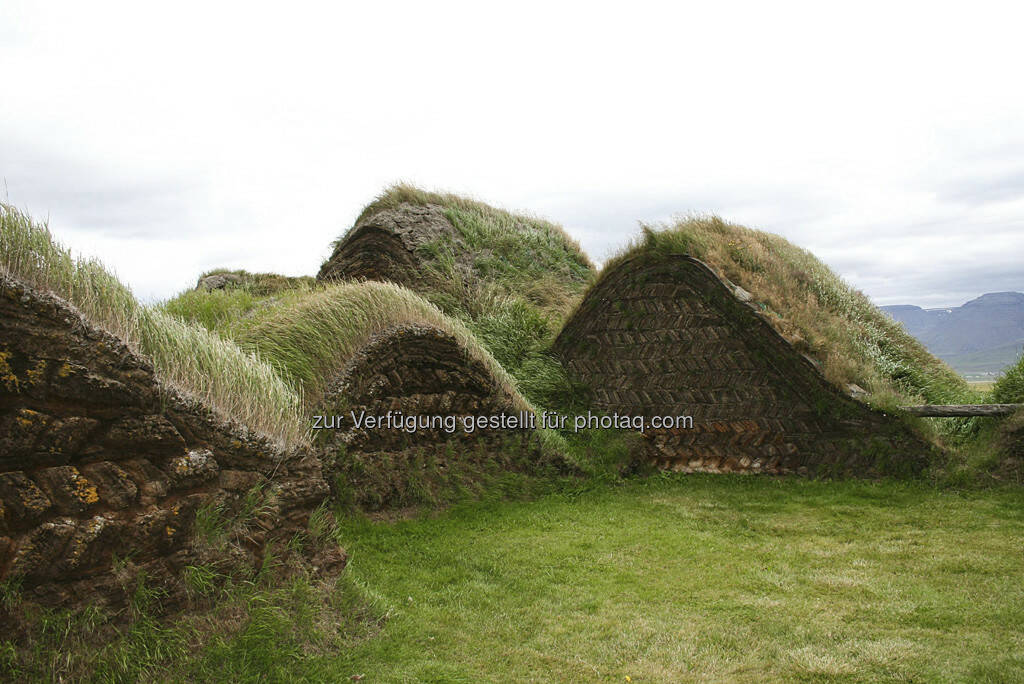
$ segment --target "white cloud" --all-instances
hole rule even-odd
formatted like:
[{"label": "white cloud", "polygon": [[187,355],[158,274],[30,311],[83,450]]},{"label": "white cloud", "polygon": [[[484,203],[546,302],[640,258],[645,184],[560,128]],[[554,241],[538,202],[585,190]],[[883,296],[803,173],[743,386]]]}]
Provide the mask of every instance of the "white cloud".
[{"label": "white cloud", "polygon": [[0,11],[0,68],[5,76],[0,102],[0,168],[12,202],[50,216],[52,229],[68,242],[109,262],[143,297],[167,297],[213,266],[314,274],[330,243],[385,184],[401,179],[475,195],[506,207],[530,210],[564,223],[597,259],[636,233],[636,219],[657,220],[681,211],[713,211],[735,221],[778,232],[817,253],[881,303],[956,304],[983,291],[1024,288],[1024,272],[1010,256],[1024,252],[1024,207],[1017,192],[1024,146],[1024,95],[1018,87],[1020,11],[1009,5],[976,3],[957,11],[930,4],[719,3],[698,10],[641,2],[606,9],[592,3],[366,3],[280,4],[7,2]]}]

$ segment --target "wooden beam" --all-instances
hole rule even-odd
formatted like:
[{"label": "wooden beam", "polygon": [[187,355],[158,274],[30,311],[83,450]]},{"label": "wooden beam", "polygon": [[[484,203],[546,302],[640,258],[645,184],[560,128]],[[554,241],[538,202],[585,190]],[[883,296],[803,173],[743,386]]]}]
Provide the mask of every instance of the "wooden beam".
[{"label": "wooden beam", "polygon": [[972,404],[970,405],[930,405],[901,407],[907,414],[923,417],[963,417],[986,416],[1002,416],[1009,415],[1024,408],[1024,404]]}]

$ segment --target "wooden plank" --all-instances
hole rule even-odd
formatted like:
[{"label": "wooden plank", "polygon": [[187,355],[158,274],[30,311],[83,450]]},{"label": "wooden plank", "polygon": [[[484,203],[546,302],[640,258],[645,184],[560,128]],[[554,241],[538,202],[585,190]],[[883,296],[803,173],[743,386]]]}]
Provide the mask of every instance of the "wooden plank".
[{"label": "wooden plank", "polygon": [[1000,416],[1009,415],[1024,408],[1024,404],[974,404],[970,405],[930,405],[901,407],[903,411],[909,414],[922,417],[963,417],[986,416]]}]

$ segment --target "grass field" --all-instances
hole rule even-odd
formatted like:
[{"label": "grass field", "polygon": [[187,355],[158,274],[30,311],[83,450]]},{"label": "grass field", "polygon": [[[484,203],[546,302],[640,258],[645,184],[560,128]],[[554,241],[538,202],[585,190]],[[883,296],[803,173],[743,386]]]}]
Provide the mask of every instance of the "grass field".
[{"label": "grass field", "polygon": [[433,517],[396,522],[373,522],[361,517],[346,518],[339,531],[351,554],[347,581],[369,588],[388,617],[377,635],[350,640],[336,650],[305,653],[282,635],[271,634],[256,645],[240,639],[189,657],[189,675],[247,680],[269,665],[272,679],[392,681],[881,681],[1024,681],[1024,492],[1007,490],[963,494],[907,483],[827,482],[743,476],[660,477],[532,501],[463,505]]},{"label": "grass field", "polygon": [[[848,481],[830,482],[748,476],[661,476],[542,496],[532,501],[470,502],[424,518],[377,522],[361,515],[341,516],[336,533],[350,553],[350,565],[336,583],[326,585],[303,575],[278,575],[266,567],[254,579],[215,589],[216,605],[209,611],[161,624],[141,614],[112,644],[90,647],[91,625],[53,618],[35,648],[35,662],[13,670],[21,680],[62,676],[110,681],[348,681],[355,675],[365,682],[586,681],[1024,681],[1024,489],[945,491],[920,483]],[[0,661],[15,657],[7,645]]]}]

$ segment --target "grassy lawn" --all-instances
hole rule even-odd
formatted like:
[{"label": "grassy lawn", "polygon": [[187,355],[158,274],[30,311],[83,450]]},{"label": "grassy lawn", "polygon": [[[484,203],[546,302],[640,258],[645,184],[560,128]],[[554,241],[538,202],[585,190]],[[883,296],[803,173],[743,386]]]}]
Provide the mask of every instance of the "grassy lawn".
[{"label": "grassy lawn", "polygon": [[1024,491],[953,494],[914,484],[777,480],[761,477],[689,476],[640,481],[572,496],[554,495],[538,501],[467,505],[431,518],[393,523],[349,519],[342,530],[352,557],[349,572],[391,608],[382,633],[339,652],[280,663],[282,676],[335,679],[364,674],[364,681],[548,681],[809,680],[1024,681]]},{"label": "grassy lawn", "polygon": [[0,680],[8,664],[11,681],[89,679],[99,681],[351,681],[493,681],[1024,681],[1024,490],[942,491],[921,483],[823,482],[750,476],[659,476],[525,500],[467,503],[433,516],[397,522],[375,522],[361,516],[344,517],[337,532],[351,554],[349,568],[334,582],[272,570],[214,591],[214,609],[166,622],[148,618],[145,608],[111,645],[95,647],[87,616],[74,625],[56,615],[43,621],[32,659],[19,671],[9,646],[0,645]]}]

